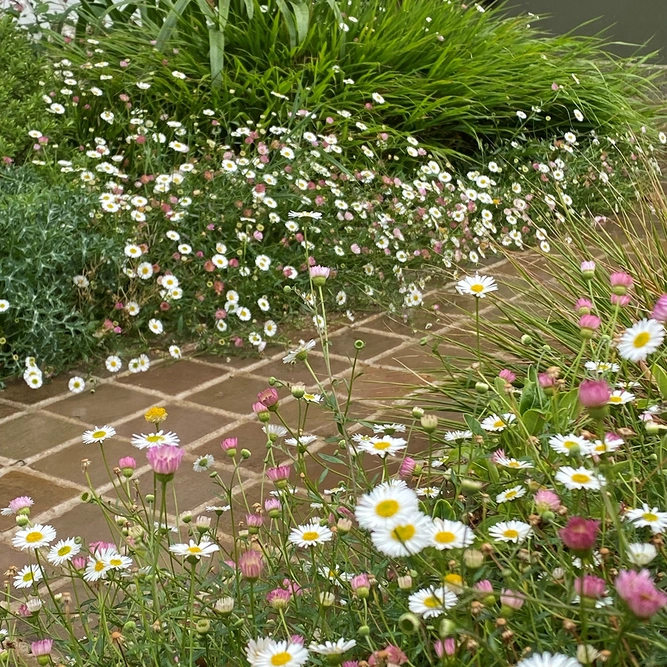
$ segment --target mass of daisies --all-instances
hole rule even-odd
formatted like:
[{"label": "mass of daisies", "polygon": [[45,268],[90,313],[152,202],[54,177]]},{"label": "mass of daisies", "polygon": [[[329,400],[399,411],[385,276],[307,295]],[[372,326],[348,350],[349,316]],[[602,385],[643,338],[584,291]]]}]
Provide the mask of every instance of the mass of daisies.
[{"label": "mass of daisies", "polygon": [[[336,277],[335,288],[326,287],[323,295],[329,312],[353,321],[355,306],[380,305],[406,317],[421,306],[432,276],[450,276],[504,250],[535,246],[550,252],[549,225],[565,223],[571,212],[589,204],[594,191],[620,187],[634,168],[627,138],[600,137],[572,130],[546,143],[539,159],[524,148],[520,125],[541,117],[539,108],[517,116],[517,135],[506,155],[459,173],[447,160],[424,149],[416,138],[379,130],[361,112],[357,117],[345,110],[292,112],[292,101],[285,100],[285,116],[226,127],[222,109],[209,108],[185,118],[153,117],[141,107],[141,95],[151,87],[150,73],[113,101],[107,101],[105,86],[124,65],[108,61],[96,41],[90,38],[86,60],[60,59],[53,68],[63,88],[44,92],[45,114],[63,123],[85,123],[92,131],[79,149],[67,155],[36,127],[29,132],[34,142],[34,166],[57,173],[90,199],[90,223],[111,244],[101,253],[93,250],[62,279],[68,283],[74,309],[97,325],[81,335],[92,336],[109,372],[145,372],[153,359],[166,356],[179,359],[184,343],[226,352],[242,347],[260,354],[267,344],[281,339],[286,324],[322,328],[322,315],[314,310],[313,266],[327,266]],[[0,293],[0,330],[4,368],[38,390],[61,361],[33,340],[23,344],[21,324],[40,316],[10,282]],[[69,384],[72,392],[84,391],[88,377],[74,376]],[[653,145],[647,139],[645,149],[635,141],[631,150],[652,155]],[[386,104],[379,91],[367,102],[370,107]],[[585,120],[579,109],[572,109],[573,126]],[[188,75],[174,70],[170,76],[186,85]],[[656,146],[667,139],[663,134],[651,139]]]},{"label": "mass of daisies", "polygon": [[[274,378],[249,404],[256,417],[256,434],[245,438],[228,433],[208,453],[193,449],[169,428],[169,412],[160,406],[145,412],[146,429],[130,438],[137,455],[117,458],[119,436],[111,423],[91,428],[81,435],[88,452],[81,475],[90,490],[81,498],[106,518],[103,530],[92,536],[86,526],[57,530],[59,507],[49,508],[47,498],[11,497],[2,514],[17,521],[7,538],[16,550],[3,598],[0,658],[24,665],[30,653],[43,665],[245,665],[251,667],[450,665],[577,667],[581,665],[659,665],[667,661],[664,533],[667,529],[663,404],[667,390],[664,350],[667,295],[659,296],[640,319],[646,298],[629,272],[607,270],[588,259],[562,280],[588,291],[551,331],[566,351],[566,324],[576,330],[578,343],[558,367],[530,359],[531,335],[524,333],[525,360],[501,367],[480,355],[460,376],[449,374],[448,395],[458,381],[456,420],[443,398],[433,402],[433,393],[419,393],[388,411],[360,421],[348,417],[349,380],[314,374],[311,385]],[[478,273],[462,278],[454,289],[472,304],[502,305],[496,278]],[[326,327],[318,339],[304,340],[284,355],[284,366],[305,365],[314,351],[328,355]],[[190,473],[210,487],[210,499],[193,508],[188,502],[192,483],[178,484]],[[106,469],[110,478],[103,487],[91,482],[91,468]],[[318,289],[337,279],[321,270],[313,279]],[[329,422],[311,426],[313,413]],[[471,338],[480,323],[470,318]]]}]

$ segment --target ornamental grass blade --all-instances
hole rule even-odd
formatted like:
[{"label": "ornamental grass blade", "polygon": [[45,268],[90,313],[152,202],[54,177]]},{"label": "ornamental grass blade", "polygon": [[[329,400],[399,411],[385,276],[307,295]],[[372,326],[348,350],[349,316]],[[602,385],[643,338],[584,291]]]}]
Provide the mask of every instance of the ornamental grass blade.
[{"label": "ornamental grass blade", "polygon": [[294,12],[298,41],[299,44],[303,43],[307,37],[309,25],[309,10],[308,5],[304,2],[291,2]]},{"label": "ornamental grass blade", "polygon": [[165,19],[156,39],[156,50],[162,50],[169,39],[178,21],[189,4],[191,0],[178,0],[172,8]]},{"label": "ornamental grass blade", "polygon": [[222,74],[224,63],[224,55],[225,41],[224,34],[221,30],[215,29],[209,29],[209,54],[211,77],[212,86],[216,88],[221,87],[222,79]]}]

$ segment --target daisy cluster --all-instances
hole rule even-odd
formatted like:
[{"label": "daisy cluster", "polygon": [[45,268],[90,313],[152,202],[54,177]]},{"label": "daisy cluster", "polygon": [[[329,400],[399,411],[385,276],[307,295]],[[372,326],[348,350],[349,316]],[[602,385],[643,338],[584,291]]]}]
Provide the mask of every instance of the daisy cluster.
[{"label": "daisy cluster", "polygon": [[[565,667],[608,662],[621,654],[621,664],[644,660],[659,639],[665,607],[663,538],[667,525],[661,478],[647,473],[644,483],[635,472],[653,442],[637,432],[642,422],[651,438],[666,428],[638,382],[630,399],[617,400],[606,378],[627,363],[640,364],[660,348],[645,324],[638,332],[633,324],[614,341],[614,352],[586,362],[569,379],[552,368],[540,374],[532,368],[500,371],[497,378],[488,377],[480,364],[474,406],[460,418],[465,427],[443,429],[443,420],[419,406],[393,420],[368,419],[360,423],[345,418],[348,407],[331,389],[331,378],[313,376],[315,387],[275,379],[252,403],[261,440],[262,476],[246,464],[257,457],[254,444],[229,435],[220,442],[220,459],[210,454],[191,455],[176,433],[165,429],[167,410],[156,406],[144,414],[151,432],[134,434],[130,442],[146,458],[122,457],[110,473],[115,499],[90,496],[120,534],[114,544],[58,537],[53,526],[33,518],[34,500],[25,496],[12,499],[1,514],[17,519],[12,545],[30,557],[28,564],[13,571],[12,608],[46,642],[65,621],[50,585],[57,577],[89,592],[85,615],[92,619],[113,616],[121,629],[118,638],[129,661],[147,652],[155,664],[195,662],[203,657],[258,667],[316,664],[423,665],[477,661],[496,667]],[[186,458],[194,472],[207,474],[218,500],[177,513],[174,480],[183,475]],[[90,664],[89,654],[103,630],[91,623],[83,643],[62,640],[47,648],[73,664]],[[478,274],[460,280],[457,290],[473,299],[493,299],[498,285],[492,277]],[[106,425],[85,431],[82,443],[100,450],[106,462],[118,439],[114,426]],[[337,427],[334,439],[308,426],[313,411],[325,410]],[[286,365],[305,364],[316,343],[302,340],[283,360]],[[623,626],[632,627],[632,643],[617,642]],[[298,405],[296,424],[284,417],[295,401]],[[635,357],[644,346],[644,357],[630,360],[624,350],[630,343]],[[462,386],[457,400],[463,402],[467,390]]]},{"label": "daisy cluster", "polygon": [[[63,86],[44,95],[46,112],[62,121],[81,116],[92,129],[74,155],[66,155],[43,139],[39,127],[30,132],[38,147],[34,163],[60,172],[97,201],[90,224],[107,230],[111,247],[69,276],[77,303],[92,307],[100,323],[96,335],[114,352],[106,363],[109,370],[146,371],[155,352],[179,357],[181,343],[192,339],[205,346],[246,347],[260,351],[280,334],[283,321],[307,317],[320,325],[319,315],[311,312],[314,295],[308,268],[318,264],[330,267],[338,275],[337,290],[325,290],[327,308],[353,318],[351,307],[371,303],[407,312],[420,306],[432,271],[455,272],[460,265],[476,264],[503,248],[520,249],[537,243],[545,253],[550,249],[548,222],[564,222],[572,211],[581,209],[594,184],[620,188],[628,168],[621,148],[627,141],[578,132],[576,127],[544,146],[539,160],[519,136],[498,158],[462,173],[416,138],[378,126],[369,112],[340,109],[316,113],[302,109],[294,117],[289,99],[285,101],[285,114],[229,126],[221,109],[205,108],[184,117],[152,116],[142,108],[142,97],[151,89],[151,76],[135,80],[118,102],[109,102],[104,88],[117,77],[119,66],[105,57],[102,47],[91,37],[83,60],[79,51],[54,63],[54,73]],[[0,294],[0,319],[20,315],[11,294]],[[40,361],[39,350],[8,350],[14,360],[30,355]],[[171,69],[166,75],[187,84],[187,74]],[[140,340],[142,355],[120,353]],[[367,102],[380,108],[385,103],[379,90]],[[584,120],[580,110],[573,110],[573,125]]]}]

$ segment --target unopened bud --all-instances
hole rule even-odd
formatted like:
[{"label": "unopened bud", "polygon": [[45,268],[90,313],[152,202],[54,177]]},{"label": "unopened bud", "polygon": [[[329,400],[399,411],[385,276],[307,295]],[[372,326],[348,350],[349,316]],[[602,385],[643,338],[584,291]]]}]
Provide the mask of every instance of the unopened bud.
[{"label": "unopened bud", "polygon": [[412,414],[413,418],[417,419],[421,419],[424,415],[424,411],[423,408],[415,406],[412,410]]},{"label": "unopened bud", "polygon": [[292,396],[298,399],[302,398],[305,394],[306,388],[304,383],[299,382],[292,385],[291,392]]},{"label": "unopened bud", "polygon": [[481,551],[474,549],[466,549],[463,553],[463,560],[466,566],[470,569],[477,569],[483,566],[485,556]]},{"label": "unopened bud", "polygon": [[424,430],[428,433],[432,433],[437,429],[438,423],[438,416],[430,414],[426,414],[421,417],[421,425]]}]

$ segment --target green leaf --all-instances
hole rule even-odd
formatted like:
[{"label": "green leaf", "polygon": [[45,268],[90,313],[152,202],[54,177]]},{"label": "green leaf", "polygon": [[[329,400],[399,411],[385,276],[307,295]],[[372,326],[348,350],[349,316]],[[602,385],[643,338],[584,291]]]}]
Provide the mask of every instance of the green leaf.
[{"label": "green leaf", "polygon": [[544,423],[544,415],[538,410],[531,409],[523,413],[521,417],[522,421],[528,432],[532,435],[536,435],[540,430]]},{"label": "green leaf", "polygon": [[336,464],[340,464],[344,462],[339,458],[338,457],[322,453],[319,453],[318,456],[323,460],[329,463]]},{"label": "green leaf", "polygon": [[655,364],[652,369],[652,373],[656,381],[661,396],[663,400],[667,400],[667,373],[659,365]]},{"label": "green leaf", "polygon": [[522,393],[519,408],[519,412],[523,415],[527,411],[534,407],[535,403],[538,398],[536,384],[529,380],[525,385]]},{"label": "green leaf", "polygon": [[485,433],[480,424],[479,421],[472,416],[468,414],[464,415],[464,419],[469,428],[475,436],[476,435],[485,436]]}]

